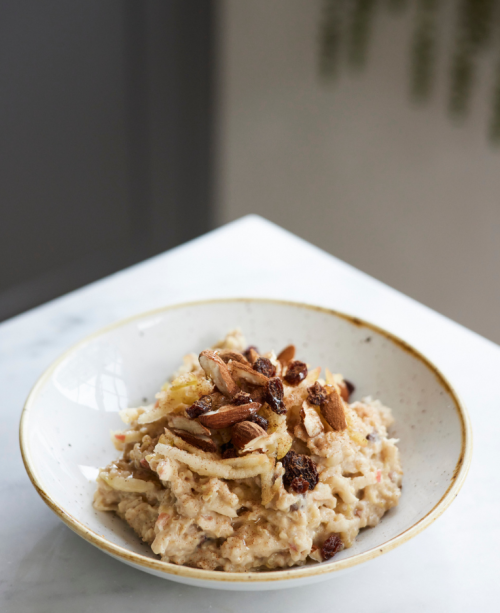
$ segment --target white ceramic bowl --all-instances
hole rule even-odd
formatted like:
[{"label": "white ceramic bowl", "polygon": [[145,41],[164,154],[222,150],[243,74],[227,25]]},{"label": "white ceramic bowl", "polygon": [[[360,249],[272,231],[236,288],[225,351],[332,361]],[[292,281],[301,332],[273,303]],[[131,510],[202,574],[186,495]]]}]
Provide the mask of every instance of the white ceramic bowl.
[{"label": "white ceramic bowl", "polygon": [[[426,358],[394,336],[359,319],[318,307],[269,300],[237,299],[211,301],[168,307],[137,316],[111,326],[87,338],[64,354],[43,374],[28,397],[21,420],[20,435],[23,458],[32,483],[50,508],[75,532],[111,556],[154,575],[192,585],[223,589],[275,589],[308,584],[325,579],[384,553],[412,538],[435,520],[450,505],[465,480],[471,457],[471,430],[467,412],[446,380]],[[356,384],[355,400],[369,394],[392,407],[396,422],[392,433],[399,438],[404,473],[403,490],[399,506],[387,513],[377,527],[362,531],[353,546],[327,562],[279,571],[256,573],[227,573],[183,567],[160,561],[121,520],[108,513],[98,513],[91,507],[97,470],[118,456],[109,439],[109,431],[122,427],[117,410],[150,401],[167,377],[174,371],[185,353],[205,349],[234,327],[241,327],[249,342],[263,348],[279,350],[293,341],[301,359],[342,373]]]}]

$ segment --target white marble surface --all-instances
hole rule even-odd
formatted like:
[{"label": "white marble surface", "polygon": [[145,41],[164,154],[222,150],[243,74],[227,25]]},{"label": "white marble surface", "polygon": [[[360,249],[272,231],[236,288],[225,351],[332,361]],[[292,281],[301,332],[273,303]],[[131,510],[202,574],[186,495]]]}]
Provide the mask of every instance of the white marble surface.
[{"label": "white marble surface", "polygon": [[[500,347],[484,339],[260,218],[247,217],[197,240],[61,298],[0,325],[0,388],[3,392],[0,428],[2,465],[0,519],[0,611],[8,613],[116,612],[183,611],[272,612],[343,610],[350,613],[497,611],[499,606],[500,532],[498,521],[500,494],[498,470],[500,463],[500,389],[497,383],[500,371]],[[469,408],[474,430],[475,448],[471,471],[462,492],[447,512],[427,530],[407,544],[345,576],[318,585],[281,592],[236,593],[190,588],[139,572],[111,559],[76,536],[55,517],[34,491],[24,471],[18,447],[17,428],[23,402],[38,375],[67,347],[101,326],[134,313],[174,302],[221,296],[265,296],[311,302],[356,314],[396,333],[428,355],[448,376]]]}]

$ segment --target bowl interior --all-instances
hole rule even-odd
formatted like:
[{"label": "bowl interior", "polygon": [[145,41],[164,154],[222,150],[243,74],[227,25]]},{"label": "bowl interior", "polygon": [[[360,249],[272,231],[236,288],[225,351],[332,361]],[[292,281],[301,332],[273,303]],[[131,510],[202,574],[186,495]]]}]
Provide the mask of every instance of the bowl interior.
[{"label": "bowl interior", "polygon": [[263,350],[280,350],[289,343],[296,344],[298,358],[343,374],[356,385],[354,400],[370,395],[392,408],[395,419],[392,435],[399,439],[404,472],[403,491],[399,506],[388,513],[376,528],[362,531],[353,547],[336,555],[335,562],[373,549],[402,534],[432,511],[445,494],[455,478],[456,466],[463,454],[464,434],[463,422],[452,394],[446,385],[424,361],[390,337],[365,325],[328,311],[298,305],[263,301],[240,300],[212,302],[169,308],[133,319],[98,334],[72,349],[43,376],[28,401],[23,424],[23,452],[37,482],[53,502],[86,527],[115,544],[148,557],[156,558],[131,530],[111,514],[95,512],[92,505],[97,470],[119,455],[110,442],[109,432],[123,427],[117,410],[151,401],[162,384],[179,365],[185,353],[202,351],[236,327],[242,328],[247,340]]}]

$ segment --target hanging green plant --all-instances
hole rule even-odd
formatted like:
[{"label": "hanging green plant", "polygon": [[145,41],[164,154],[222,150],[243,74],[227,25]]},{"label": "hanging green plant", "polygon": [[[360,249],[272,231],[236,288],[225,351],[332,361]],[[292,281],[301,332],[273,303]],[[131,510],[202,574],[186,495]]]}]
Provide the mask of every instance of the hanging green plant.
[{"label": "hanging green plant", "polygon": [[375,17],[379,10],[385,9],[399,15],[411,9],[413,22],[413,31],[409,45],[410,59],[410,95],[412,100],[423,104],[431,98],[437,76],[436,68],[438,52],[445,53],[448,67],[448,110],[453,119],[464,119],[470,109],[472,97],[477,78],[477,64],[481,55],[488,51],[492,57],[496,54],[499,59],[492,62],[495,75],[492,96],[492,108],[489,135],[493,142],[500,143],[500,45],[500,0],[454,0],[451,8],[454,19],[454,30],[450,48],[445,49],[441,43],[443,20],[447,17],[444,0],[323,0],[319,30],[319,72],[324,83],[333,83],[339,74],[341,61],[344,56],[350,69],[360,70],[366,65]]}]

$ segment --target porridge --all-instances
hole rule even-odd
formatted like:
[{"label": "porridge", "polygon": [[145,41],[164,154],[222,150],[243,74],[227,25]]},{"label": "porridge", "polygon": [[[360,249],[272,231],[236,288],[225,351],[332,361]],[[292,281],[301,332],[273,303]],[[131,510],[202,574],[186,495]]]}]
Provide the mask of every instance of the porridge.
[{"label": "porridge", "polygon": [[284,568],[327,560],[343,549],[351,546],[361,529],[377,525],[386,511],[399,503],[402,475],[397,441],[388,437],[387,428],[392,422],[391,410],[369,397],[349,403],[354,386],[340,375],[327,371],[322,379],[320,367],[312,368],[295,358],[295,346],[289,345],[277,357],[273,351],[261,355],[256,347],[248,347],[240,331],[234,331],[211,349],[185,356],[183,365],[157,395],[155,404],[120,411],[127,428],[111,435],[116,448],[123,456],[100,471],[94,505],[99,511],[111,511],[127,522],[163,561],[205,569],[238,572]]}]

